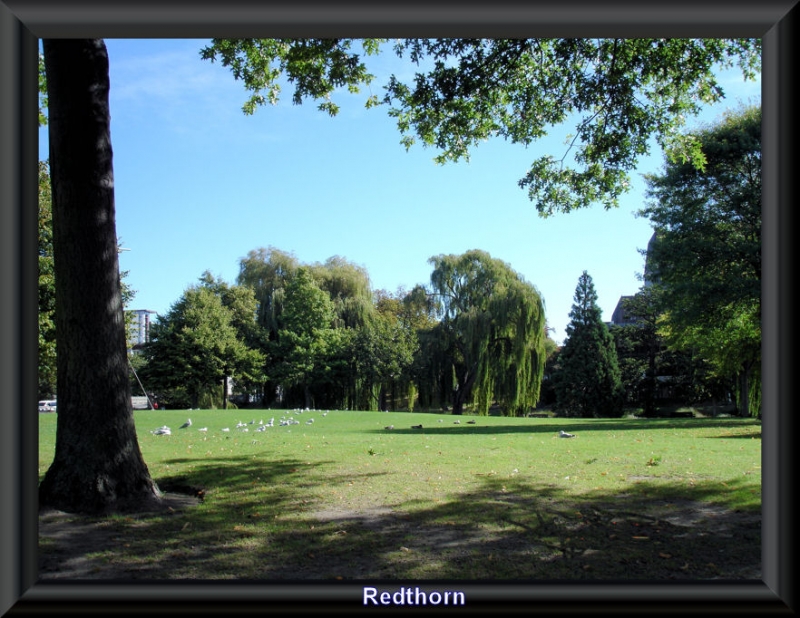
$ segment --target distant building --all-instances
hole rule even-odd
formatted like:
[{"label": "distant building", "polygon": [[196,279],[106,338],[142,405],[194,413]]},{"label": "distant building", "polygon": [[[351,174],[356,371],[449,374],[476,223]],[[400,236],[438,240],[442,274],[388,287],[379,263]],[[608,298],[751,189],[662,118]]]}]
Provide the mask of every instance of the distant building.
[{"label": "distant building", "polygon": [[624,300],[634,298],[630,295],[621,296],[612,315],[611,324],[613,325],[622,326],[633,323],[637,320],[628,317],[625,312],[624,307]]},{"label": "distant building", "polygon": [[[645,263],[643,276],[644,282],[644,287],[647,287],[658,281],[658,277],[652,265],[650,258],[656,239],[656,233],[654,232],[649,240],[645,256]],[[628,317],[625,313],[623,306],[625,300],[634,297],[630,295],[621,296],[612,315],[611,321],[606,323],[609,327],[613,325],[622,326],[632,324],[636,322],[636,320]]]},{"label": "distant building", "polygon": [[150,315],[157,312],[149,310],[128,310],[127,312],[132,318],[129,328],[128,337],[128,348],[133,353],[138,352],[144,344],[148,342],[150,338],[150,326],[151,322]]},{"label": "distant building", "polygon": [[651,237],[648,243],[645,259],[645,264],[643,278],[644,276],[644,286],[647,287],[658,281],[659,278],[657,273],[653,267],[650,257],[654,246],[656,242],[656,232],[654,232]]}]

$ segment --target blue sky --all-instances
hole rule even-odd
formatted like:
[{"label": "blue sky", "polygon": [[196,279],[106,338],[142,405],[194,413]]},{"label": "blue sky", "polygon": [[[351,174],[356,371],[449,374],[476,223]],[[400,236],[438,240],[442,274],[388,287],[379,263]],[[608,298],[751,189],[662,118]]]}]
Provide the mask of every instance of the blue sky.
[{"label": "blue sky", "polygon": [[[653,232],[648,220],[633,215],[643,204],[645,187],[640,174],[660,171],[664,157],[657,149],[641,166],[618,210],[606,211],[601,206],[542,219],[517,182],[540,154],[564,154],[563,133],[526,148],[497,139],[486,142],[472,152],[470,161],[441,166],[432,162],[437,151],[417,146],[406,152],[395,124],[382,108],[364,110],[365,94],[336,96],[342,111],[332,119],[311,103],[295,106],[287,89],[278,105],[261,108],[251,117],[240,110],[248,94],[225,67],[199,59],[205,40],[106,40],[110,61],[111,132],[114,157],[117,233],[127,251],[120,253],[120,265],[136,295],[129,309],[149,309],[163,315],[205,271],[235,284],[240,261],[250,250],[271,246],[294,254],[301,263],[322,262],[336,254],[367,269],[373,288],[392,292],[430,282],[430,256],[481,249],[506,262],[542,293],[553,338],[562,344],[579,275],[585,270],[592,276],[604,319],[609,321],[620,296],[637,292],[644,263],[641,253]],[[724,110],[760,101],[760,82],[745,82],[737,70],[722,75],[727,99],[689,124],[714,122]],[[388,52],[372,71],[378,75],[371,92],[381,96],[382,75],[409,71]],[[47,128],[40,129],[40,158],[48,159]]]}]

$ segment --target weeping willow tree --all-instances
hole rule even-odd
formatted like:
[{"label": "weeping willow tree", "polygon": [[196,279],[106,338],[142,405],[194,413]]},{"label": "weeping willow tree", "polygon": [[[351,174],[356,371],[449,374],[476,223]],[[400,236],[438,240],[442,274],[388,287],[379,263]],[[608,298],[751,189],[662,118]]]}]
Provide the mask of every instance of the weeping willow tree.
[{"label": "weeping willow tree", "polygon": [[[263,247],[249,251],[246,257],[240,260],[240,268],[237,280],[239,286],[252,289],[256,302],[256,328],[258,341],[256,345],[265,356],[264,376],[275,375],[274,359],[270,357],[270,347],[274,345],[279,335],[279,326],[285,301],[286,287],[295,276],[300,266],[299,260],[293,254],[271,247]],[[270,405],[275,398],[280,398],[277,391],[281,385],[268,376],[259,388],[263,405]]]},{"label": "weeping willow tree", "polygon": [[478,413],[487,414],[491,404],[496,401],[506,415],[516,416],[537,403],[545,364],[545,318],[542,298],[534,286],[527,282],[507,264],[480,250],[473,250],[460,255],[439,255],[428,260],[434,267],[431,277],[431,286],[438,304],[439,324],[435,327],[452,377],[452,414],[462,414],[465,404],[475,404]]},{"label": "weeping willow tree", "polygon": [[[286,325],[287,293],[295,283],[300,270],[330,302],[333,317],[330,327],[335,330],[329,346],[328,370],[321,382],[315,385],[305,384],[306,398],[311,395],[330,406],[357,407],[358,376],[349,375],[344,368],[348,359],[344,351],[353,340],[355,331],[370,327],[375,318],[370,279],[366,269],[339,256],[332,256],[322,263],[302,264],[294,254],[271,247],[251,250],[246,257],[240,260],[240,270],[237,281],[239,285],[253,289],[257,302],[257,323],[261,330],[262,350],[268,358],[264,372],[270,377],[263,386],[265,403],[270,403],[273,399],[282,400],[287,383],[282,383],[277,376],[286,375],[286,365],[280,354],[275,353]],[[331,344],[334,338],[338,345]],[[338,358],[334,350],[340,351]]]},{"label": "weeping willow tree", "polygon": [[371,284],[368,272],[364,267],[352,263],[340,256],[332,256],[323,263],[312,265],[310,269],[320,288],[329,294],[337,316],[336,323],[337,327],[356,328],[363,326],[368,323],[373,316],[374,312]]},{"label": "weeping willow tree", "polygon": [[257,323],[268,333],[271,340],[277,339],[278,322],[285,293],[284,289],[288,281],[292,279],[300,266],[298,259],[293,255],[270,246],[266,248],[260,248],[249,251],[247,257],[240,260],[240,270],[237,280],[237,284],[253,289],[257,302]]}]

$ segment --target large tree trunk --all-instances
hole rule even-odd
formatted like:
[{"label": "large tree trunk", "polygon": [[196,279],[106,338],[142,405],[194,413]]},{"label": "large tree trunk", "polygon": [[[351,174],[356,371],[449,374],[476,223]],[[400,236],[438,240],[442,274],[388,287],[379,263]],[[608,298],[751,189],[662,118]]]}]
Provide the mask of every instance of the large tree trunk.
[{"label": "large tree trunk", "polygon": [[56,295],[56,312],[58,412],[55,457],[39,488],[40,505],[71,512],[98,513],[135,511],[154,507],[162,496],[151,478],[140,451],[134,425],[119,274],[110,132],[108,58],[103,40],[43,40],[49,103],[49,139],[53,208],[53,237]]},{"label": "large tree trunk", "polygon": [[462,415],[464,407],[474,385],[477,375],[477,370],[472,370],[467,375],[459,376],[457,383],[457,387],[453,392],[453,397],[452,404],[453,406],[452,415]]}]

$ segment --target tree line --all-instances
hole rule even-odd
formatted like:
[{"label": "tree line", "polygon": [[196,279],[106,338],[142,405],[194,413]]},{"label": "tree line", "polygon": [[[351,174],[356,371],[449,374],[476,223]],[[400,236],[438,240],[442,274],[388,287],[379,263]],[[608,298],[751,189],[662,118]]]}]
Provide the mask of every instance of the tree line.
[{"label": "tree line", "polygon": [[228,377],[233,378],[237,394],[262,406],[350,409],[449,409],[459,415],[468,407],[485,414],[495,402],[510,416],[525,412],[537,403],[548,348],[546,338],[543,303],[539,292],[507,264],[478,249],[459,255],[432,256],[431,284],[393,293],[371,289],[367,270],[338,256],[316,264],[302,264],[294,255],[271,247],[254,250],[241,260],[236,285],[231,285],[205,272],[168,311],[151,325],[150,338],[137,362],[139,377],[169,405],[197,407],[201,403],[226,406]]},{"label": "tree line", "polygon": [[[709,399],[723,403],[732,398],[743,416],[760,414],[760,109],[750,107],[727,115],[719,124],[698,133],[706,160],[702,173],[687,164],[669,163],[664,174],[648,177],[650,203],[639,212],[653,222],[655,233],[645,253],[647,263],[644,285],[636,295],[624,300],[625,324],[610,326],[602,320],[591,276],[585,271],[579,278],[563,348],[549,338],[540,292],[507,264],[479,250],[432,257],[430,283],[394,293],[371,289],[368,270],[337,255],[316,264],[302,264],[295,255],[272,247],[251,250],[241,261],[236,284],[228,284],[207,271],[151,326],[150,341],[130,360],[137,376],[164,406],[177,407],[228,407],[229,379],[233,380],[234,401],[268,407],[358,409],[439,409],[486,414],[493,405],[502,415],[522,415],[542,404],[563,415],[613,417],[632,407],[655,415],[657,401],[666,397],[688,403]],[[54,282],[52,262],[49,178],[45,162],[40,165],[40,313],[40,391],[49,396],[55,381]],[[135,293],[122,283],[126,302]]]}]

